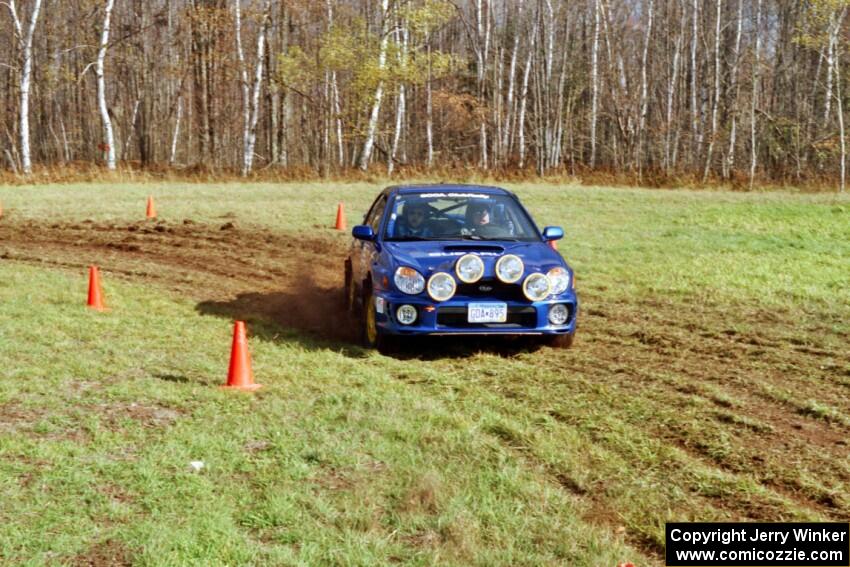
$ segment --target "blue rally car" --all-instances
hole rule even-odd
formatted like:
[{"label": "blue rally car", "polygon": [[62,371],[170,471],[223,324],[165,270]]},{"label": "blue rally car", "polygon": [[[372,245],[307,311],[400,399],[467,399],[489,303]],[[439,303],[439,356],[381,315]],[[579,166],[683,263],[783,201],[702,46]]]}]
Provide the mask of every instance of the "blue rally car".
[{"label": "blue rally car", "polygon": [[364,224],[353,227],[353,242],[344,268],[348,309],[359,323],[365,345],[391,351],[405,335],[535,335],[552,346],[568,347],[573,343],[578,307],[573,271],[550,243],[563,237],[563,229],[547,226],[541,233],[515,195],[501,188],[461,185],[390,186],[381,192],[364,218]]}]

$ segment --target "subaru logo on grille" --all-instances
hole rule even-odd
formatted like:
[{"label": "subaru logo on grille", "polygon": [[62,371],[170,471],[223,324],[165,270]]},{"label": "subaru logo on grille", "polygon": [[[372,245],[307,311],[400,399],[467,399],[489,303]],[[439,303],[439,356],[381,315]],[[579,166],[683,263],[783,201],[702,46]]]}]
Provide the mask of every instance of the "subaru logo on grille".
[{"label": "subaru logo on grille", "polygon": [[489,292],[493,290],[493,287],[489,285],[482,285],[477,289],[482,292]]}]

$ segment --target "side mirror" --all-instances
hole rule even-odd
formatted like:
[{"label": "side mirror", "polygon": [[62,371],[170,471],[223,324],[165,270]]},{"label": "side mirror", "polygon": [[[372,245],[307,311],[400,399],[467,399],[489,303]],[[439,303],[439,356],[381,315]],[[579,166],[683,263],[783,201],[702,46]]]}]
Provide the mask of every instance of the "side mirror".
[{"label": "side mirror", "polygon": [[546,241],[553,241],[562,239],[564,236],[564,232],[561,227],[553,226],[549,226],[544,228],[543,233],[543,239]]},{"label": "side mirror", "polygon": [[352,236],[358,240],[373,241],[375,237],[374,231],[371,226],[367,225],[358,225],[353,227],[352,232]]}]

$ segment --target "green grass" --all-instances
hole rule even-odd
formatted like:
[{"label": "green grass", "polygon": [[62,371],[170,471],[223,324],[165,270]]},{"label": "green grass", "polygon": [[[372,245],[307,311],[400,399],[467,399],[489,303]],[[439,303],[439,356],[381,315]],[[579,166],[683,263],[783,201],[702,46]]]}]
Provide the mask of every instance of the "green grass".
[{"label": "green grass", "polygon": [[[582,523],[571,500],[481,428],[485,415],[465,415],[440,395],[411,388],[393,374],[406,365],[371,353],[276,342],[253,341],[254,371],[265,387],[254,396],[219,390],[226,369],[230,328],[228,321],[197,315],[190,304],[166,298],[130,284],[109,284],[107,294],[114,299],[111,313],[99,314],[79,307],[84,285],[64,274],[4,264],[0,301],[4,333],[0,352],[4,365],[0,404],[4,424],[0,438],[0,498],[4,529],[0,535],[0,556],[12,563],[73,557],[104,541],[119,540],[141,564],[220,563],[373,564],[399,560],[423,565],[438,561],[485,564],[611,564],[634,553],[602,531]],[[200,474],[189,471],[194,459],[206,463]]]},{"label": "green grass", "polygon": [[[850,428],[846,344],[850,323],[850,199],[841,196],[667,191],[512,185],[540,224],[562,224],[568,235],[559,248],[576,269],[584,307],[580,340],[572,351],[543,350],[506,355],[489,349],[416,359],[388,357],[251,318],[254,372],[264,388],[252,396],[223,391],[232,321],[199,313],[197,300],[104,270],[109,313],[94,313],[81,306],[86,284],[82,271],[0,260],[0,530],[0,560],[7,564],[57,564],[116,557],[144,565],[223,564],[613,565],[617,563],[659,564],[665,520],[836,519],[850,514],[850,461],[842,441]],[[368,184],[172,185],[1,187],[2,223],[141,220],[147,194],[155,195],[160,217],[172,222],[224,223],[345,239],[329,230],[338,200],[345,202],[350,226],[363,213],[379,188]],[[195,459],[206,463],[200,473],[189,470]]]}]

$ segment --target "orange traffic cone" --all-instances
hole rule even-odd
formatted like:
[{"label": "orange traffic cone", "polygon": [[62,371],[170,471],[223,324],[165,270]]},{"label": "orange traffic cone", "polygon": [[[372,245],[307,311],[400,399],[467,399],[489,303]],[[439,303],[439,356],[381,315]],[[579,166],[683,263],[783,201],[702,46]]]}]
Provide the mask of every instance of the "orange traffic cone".
[{"label": "orange traffic cone", "polygon": [[550,248],[556,251],[558,250],[557,243],[555,240],[551,240],[547,242]]},{"label": "orange traffic cone", "polygon": [[99,273],[97,266],[91,266],[90,268],[88,298],[87,306],[98,311],[105,311],[105,307],[103,301],[103,296],[101,288]]},{"label": "orange traffic cone", "polygon": [[336,217],[335,230],[346,230],[346,224],[344,211],[344,207],[343,203],[339,203],[338,206]]},{"label": "orange traffic cone", "polygon": [[155,219],[157,216],[156,210],[153,197],[149,196],[147,201],[146,218],[149,219]]},{"label": "orange traffic cone", "polygon": [[241,321],[235,322],[231,355],[227,383],[223,388],[236,389],[246,391],[254,391],[262,386],[259,384],[255,384],[251,366],[250,355],[247,344],[245,323]]}]

